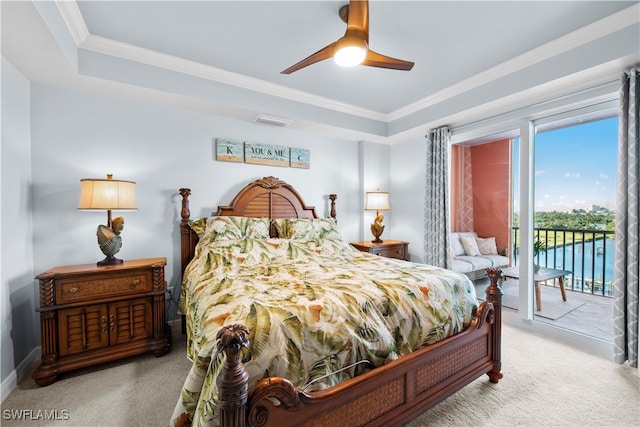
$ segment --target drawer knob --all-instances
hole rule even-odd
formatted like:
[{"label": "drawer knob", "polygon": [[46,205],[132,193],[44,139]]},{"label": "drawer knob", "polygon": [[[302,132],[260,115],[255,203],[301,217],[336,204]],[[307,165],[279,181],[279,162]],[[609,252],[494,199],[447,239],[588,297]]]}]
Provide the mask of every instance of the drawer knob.
[{"label": "drawer knob", "polygon": [[79,288],[77,287],[73,287],[69,289],[70,294],[71,293],[74,293],[78,292]]},{"label": "drawer knob", "polygon": [[137,287],[140,284],[140,280],[138,279],[134,279],[136,280],[133,280],[130,287],[133,288]]}]

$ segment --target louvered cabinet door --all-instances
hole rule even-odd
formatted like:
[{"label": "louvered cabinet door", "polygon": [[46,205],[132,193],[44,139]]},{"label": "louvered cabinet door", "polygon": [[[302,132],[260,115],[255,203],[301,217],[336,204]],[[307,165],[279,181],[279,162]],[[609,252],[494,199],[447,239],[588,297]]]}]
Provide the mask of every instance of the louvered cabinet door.
[{"label": "louvered cabinet door", "polygon": [[105,303],[99,305],[87,306],[79,308],[61,310],[58,312],[60,345],[59,352],[61,356],[77,353],[104,347],[109,346],[108,315],[108,307]]},{"label": "louvered cabinet door", "polygon": [[146,298],[137,299],[109,304],[109,328],[110,332],[109,339],[110,345],[114,345],[152,337],[153,333],[152,317],[151,313],[152,307],[150,299]]}]

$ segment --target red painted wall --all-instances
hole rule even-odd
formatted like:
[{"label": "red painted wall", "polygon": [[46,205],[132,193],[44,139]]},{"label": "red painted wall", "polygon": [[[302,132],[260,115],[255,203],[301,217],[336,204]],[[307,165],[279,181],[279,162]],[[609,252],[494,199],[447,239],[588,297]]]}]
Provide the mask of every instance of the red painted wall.
[{"label": "red painted wall", "polygon": [[479,237],[486,237],[495,236],[498,250],[508,248],[510,235],[510,214],[511,210],[510,201],[510,139],[497,141],[478,145],[470,147],[471,151],[473,195],[473,209],[474,227]]}]

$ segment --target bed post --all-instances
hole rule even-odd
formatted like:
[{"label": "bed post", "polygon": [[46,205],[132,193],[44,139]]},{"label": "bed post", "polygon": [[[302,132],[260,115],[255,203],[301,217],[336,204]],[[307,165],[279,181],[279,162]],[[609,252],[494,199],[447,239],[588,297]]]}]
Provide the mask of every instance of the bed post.
[{"label": "bed post", "polygon": [[226,360],[216,380],[219,392],[218,405],[220,412],[220,427],[246,427],[247,412],[248,382],[249,376],[241,360],[242,353],[241,349],[248,346],[248,329],[242,325],[235,324],[222,327],[217,336],[219,349],[225,352]]},{"label": "bed post", "polygon": [[487,268],[486,273],[490,280],[490,284],[485,291],[487,301],[493,304],[495,312],[492,327],[492,347],[493,369],[487,373],[489,377],[490,382],[496,383],[504,376],[501,372],[501,308],[503,292],[499,284],[504,277],[501,268]]},{"label": "bed post", "polygon": [[[189,200],[188,199],[192,191],[188,188],[180,188],[179,192],[182,197],[180,230],[181,242],[181,277],[183,276],[185,268],[193,256],[194,244],[192,241],[193,237],[193,232],[188,223],[190,218]],[[186,334],[186,320],[184,314],[181,317],[181,330],[182,334]]]},{"label": "bed post", "polygon": [[180,188],[179,191],[182,197],[181,216],[180,230],[181,238],[181,273],[183,273],[188,263],[193,255],[192,252],[191,233],[192,231],[188,223],[190,218],[189,199],[191,192],[190,188]]}]

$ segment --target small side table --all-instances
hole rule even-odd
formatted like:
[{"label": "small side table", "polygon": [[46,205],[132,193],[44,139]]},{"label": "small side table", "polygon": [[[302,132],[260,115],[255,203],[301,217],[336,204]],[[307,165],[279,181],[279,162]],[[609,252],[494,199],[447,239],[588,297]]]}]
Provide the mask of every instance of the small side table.
[{"label": "small side table", "polygon": [[[571,271],[540,267],[538,271],[534,273],[535,294],[536,304],[536,310],[541,312],[542,306],[541,295],[539,286],[539,282],[558,279],[562,300],[566,302],[567,298],[564,283],[564,276],[571,274]],[[510,267],[502,270],[505,278],[510,278],[519,279],[519,267]]]},{"label": "small side table", "polygon": [[393,240],[385,240],[381,243],[376,243],[369,241],[355,242],[349,243],[362,252],[366,252],[385,257],[409,261],[408,242]]}]

